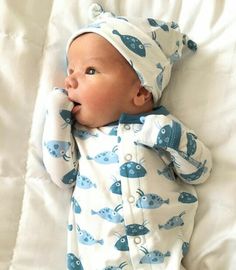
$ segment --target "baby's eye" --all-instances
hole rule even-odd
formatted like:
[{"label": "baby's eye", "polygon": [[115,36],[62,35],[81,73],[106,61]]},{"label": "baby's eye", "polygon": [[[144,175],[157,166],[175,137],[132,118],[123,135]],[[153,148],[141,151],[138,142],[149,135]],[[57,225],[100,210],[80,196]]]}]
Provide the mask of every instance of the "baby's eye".
[{"label": "baby's eye", "polygon": [[88,67],[85,72],[85,73],[89,75],[93,75],[97,72],[95,68],[91,67]]}]

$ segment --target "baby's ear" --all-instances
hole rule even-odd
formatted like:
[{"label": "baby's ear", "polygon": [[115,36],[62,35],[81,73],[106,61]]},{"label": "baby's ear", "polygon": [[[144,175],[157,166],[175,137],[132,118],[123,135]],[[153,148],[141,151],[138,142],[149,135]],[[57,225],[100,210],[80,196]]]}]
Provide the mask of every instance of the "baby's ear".
[{"label": "baby's ear", "polygon": [[134,105],[138,106],[142,106],[146,104],[147,103],[152,102],[152,93],[147,90],[143,87],[141,87],[133,98]]}]

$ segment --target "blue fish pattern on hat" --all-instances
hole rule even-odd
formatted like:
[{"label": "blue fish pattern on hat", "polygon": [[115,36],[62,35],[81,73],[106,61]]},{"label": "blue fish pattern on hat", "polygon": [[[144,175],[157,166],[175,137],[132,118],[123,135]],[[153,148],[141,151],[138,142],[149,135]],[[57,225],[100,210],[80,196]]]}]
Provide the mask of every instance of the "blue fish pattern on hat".
[{"label": "blue fish pattern on hat", "polygon": [[163,31],[167,31],[167,32],[169,31],[169,27],[168,26],[165,22],[153,19],[154,18],[149,18],[147,19],[150,25],[154,27],[160,27]]},{"label": "blue fish pattern on hat", "polygon": [[119,36],[126,47],[132,51],[133,52],[142,57],[144,57],[146,56],[146,52],[144,44],[137,38],[133,36],[129,35],[123,35],[116,30],[112,30],[114,31],[112,33]]},{"label": "blue fish pattern on hat", "polygon": [[163,76],[164,69],[160,63],[159,62],[156,66],[157,68],[161,70],[161,72],[157,75],[156,80],[157,85],[160,90],[162,90]]}]

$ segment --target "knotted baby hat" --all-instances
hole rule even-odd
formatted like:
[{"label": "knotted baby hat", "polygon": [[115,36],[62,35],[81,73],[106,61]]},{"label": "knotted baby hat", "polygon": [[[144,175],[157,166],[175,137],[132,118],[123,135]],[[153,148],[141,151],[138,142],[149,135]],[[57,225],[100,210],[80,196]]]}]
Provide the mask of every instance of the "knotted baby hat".
[{"label": "knotted baby hat", "polygon": [[112,44],[123,56],[133,68],[138,76],[143,87],[153,94],[154,105],[156,105],[162,94],[163,89],[166,87],[170,79],[171,71],[173,64],[181,58],[182,54],[183,48],[186,47],[193,51],[197,51],[197,45],[184,34],[180,32],[178,24],[174,22],[166,22],[151,18],[129,17],[117,16],[110,12],[105,12],[101,6],[95,3],[90,6],[89,13],[89,17],[94,22],[80,29],[72,35],[67,44],[67,52],[72,42],[81,34],[91,32],[99,34]]}]

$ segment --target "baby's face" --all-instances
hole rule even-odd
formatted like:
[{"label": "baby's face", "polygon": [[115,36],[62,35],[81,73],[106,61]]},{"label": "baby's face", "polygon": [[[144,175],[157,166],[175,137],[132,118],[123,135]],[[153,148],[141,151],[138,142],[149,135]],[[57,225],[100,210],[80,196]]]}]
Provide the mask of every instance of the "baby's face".
[{"label": "baby's face", "polygon": [[118,120],[122,113],[132,113],[133,97],[137,92],[140,87],[140,82],[133,68],[128,64],[124,58],[107,40],[95,33],[87,33],[74,40],[69,49],[68,54],[68,75],[65,80],[65,87],[68,92],[69,99],[75,103],[72,113],[77,121],[81,124],[90,127],[100,127],[112,122]]}]

